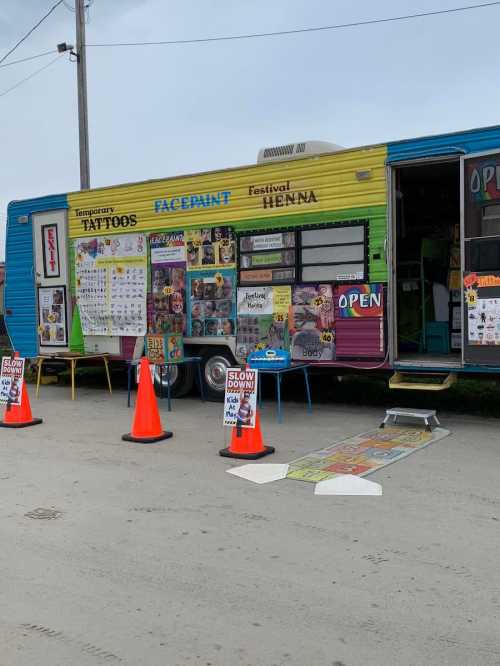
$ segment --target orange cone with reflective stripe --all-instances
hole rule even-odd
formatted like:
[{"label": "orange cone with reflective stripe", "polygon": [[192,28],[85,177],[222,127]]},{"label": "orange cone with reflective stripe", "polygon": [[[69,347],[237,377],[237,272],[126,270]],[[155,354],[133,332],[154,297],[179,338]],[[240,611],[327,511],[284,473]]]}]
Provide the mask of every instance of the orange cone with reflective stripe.
[{"label": "orange cone with reflective stripe", "polygon": [[172,432],[164,431],[162,427],[157,403],[149,368],[149,361],[144,356],[140,362],[140,376],[133,422],[131,432],[122,436],[122,440],[143,443],[152,443],[161,441],[172,437]]},{"label": "orange cone with reflective stripe", "polygon": [[33,418],[30,405],[29,396],[24,381],[22,382],[21,405],[7,404],[5,409],[3,421],[0,421],[0,427],[15,428],[21,428],[39,424],[43,422],[41,418]]},{"label": "orange cone with reflective stripe", "polygon": [[244,459],[257,459],[269,454],[275,453],[274,447],[264,445],[260,424],[259,412],[257,408],[255,418],[255,428],[244,428],[238,425],[233,427],[230,447],[220,450],[219,454],[224,457]]}]

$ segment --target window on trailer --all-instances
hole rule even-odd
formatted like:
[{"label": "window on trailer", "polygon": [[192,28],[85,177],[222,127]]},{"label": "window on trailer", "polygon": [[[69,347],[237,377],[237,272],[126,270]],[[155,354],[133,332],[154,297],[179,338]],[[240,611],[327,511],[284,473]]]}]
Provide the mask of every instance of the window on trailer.
[{"label": "window on trailer", "polygon": [[354,282],[367,279],[367,224],[364,220],[346,223],[339,223],[332,226],[300,230],[300,269],[302,282]]}]

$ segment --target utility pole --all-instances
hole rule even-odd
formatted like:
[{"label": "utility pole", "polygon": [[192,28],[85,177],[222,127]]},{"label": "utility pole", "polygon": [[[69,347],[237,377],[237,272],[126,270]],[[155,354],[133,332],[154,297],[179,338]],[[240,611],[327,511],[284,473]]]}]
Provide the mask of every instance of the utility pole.
[{"label": "utility pole", "polygon": [[81,190],[90,189],[89,149],[88,124],[87,87],[86,64],[85,23],[85,0],[75,0],[76,30],[77,83],[78,89],[78,109],[79,131],[80,173],[80,186]]}]

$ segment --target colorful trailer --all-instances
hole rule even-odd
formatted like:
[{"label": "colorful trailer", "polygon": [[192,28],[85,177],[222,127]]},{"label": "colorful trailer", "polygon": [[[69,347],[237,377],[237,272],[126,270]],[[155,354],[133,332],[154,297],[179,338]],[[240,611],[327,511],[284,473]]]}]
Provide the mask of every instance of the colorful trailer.
[{"label": "colorful trailer", "polygon": [[[216,398],[222,395],[226,368],[245,359],[252,350],[268,347],[290,349],[293,359],[336,370],[393,371],[392,386],[413,386],[408,374],[440,373],[445,388],[459,372],[496,373],[500,371],[500,126],[463,132],[352,149],[338,149],[308,157],[302,143],[268,150],[272,161],[251,166],[12,202],[8,207],[5,298],[6,323],[14,347],[23,355],[31,358],[42,352],[68,350],[72,319],[77,305],[87,352],[107,352],[115,359],[131,359],[146,335],[182,335],[187,352],[202,356],[206,392]],[[172,374],[176,394],[188,392],[194,379],[188,364]]]}]

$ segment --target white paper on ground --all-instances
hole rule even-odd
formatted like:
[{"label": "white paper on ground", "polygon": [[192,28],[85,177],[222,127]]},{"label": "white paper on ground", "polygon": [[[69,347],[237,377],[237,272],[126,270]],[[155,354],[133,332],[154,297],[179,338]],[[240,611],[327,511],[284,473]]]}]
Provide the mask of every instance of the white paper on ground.
[{"label": "white paper on ground", "polygon": [[259,484],[262,484],[278,480],[285,478],[288,472],[289,466],[288,464],[247,464],[242,466],[236,467],[226,470],[229,473]]},{"label": "white paper on ground", "polygon": [[354,475],[342,475],[333,478],[318,482],[315,487],[315,495],[367,495],[378,496],[382,495],[382,486],[379,484]]}]

